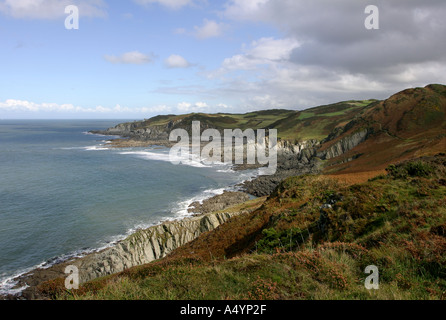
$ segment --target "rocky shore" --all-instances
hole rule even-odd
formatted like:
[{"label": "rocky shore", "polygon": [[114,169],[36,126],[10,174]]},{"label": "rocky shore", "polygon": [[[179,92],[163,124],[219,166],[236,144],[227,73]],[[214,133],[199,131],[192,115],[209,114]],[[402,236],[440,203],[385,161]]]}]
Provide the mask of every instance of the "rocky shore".
[{"label": "rocky shore", "polygon": [[289,177],[293,176],[297,176],[305,174],[317,174],[321,172],[322,168],[322,161],[316,158],[304,163],[294,156],[279,156],[277,169],[275,174],[271,175],[261,175],[251,180],[243,182],[240,186],[242,191],[257,197],[269,196],[279,184],[280,182]]},{"label": "rocky shore", "polygon": [[143,147],[141,148],[148,147],[158,146],[163,147],[171,147],[175,144],[166,140],[153,140],[147,141],[143,140],[127,139],[119,138],[121,139],[117,139],[109,140],[107,146],[107,147],[112,148],[128,148]]},{"label": "rocky shore", "polygon": [[226,209],[227,208],[234,205],[246,202],[251,199],[248,194],[241,192],[236,192],[224,191],[224,193],[205,200],[200,203],[198,201],[191,204],[188,210],[189,213],[200,214],[205,214]]},{"label": "rocky shore", "polygon": [[[40,283],[57,278],[66,277],[64,271],[66,266],[73,265],[79,268],[81,283],[100,277],[120,272],[128,268],[147,263],[164,257],[177,248],[193,240],[203,233],[213,230],[234,216],[246,211],[225,211],[226,208],[243,203],[250,199],[250,195],[261,197],[270,195],[281,181],[288,177],[306,174],[315,174],[320,173],[323,167],[323,161],[344,153],[353,148],[366,139],[369,132],[361,131],[339,141],[328,148],[320,149],[322,141],[312,140],[292,143],[287,141],[278,141],[278,163],[276,173],[272,175],[263,175],[242,183],[239,187],[242,192],[227,192],[201,202],[195,202],[190,206],[189,212],[195,216],[181,220],[163,223],[145,230],[141,230],[107,249],[89,254],[83,257],[58,264],[46,269],[38,269],[19,277],[17,287],[29,286],[22,293],[20,298],[29,299],[40,299],[37,287]],[[168,130],[176,125],[171,123],[165,127],[139,129],[133,124],[122,124],[104,131],[92,131],[91,133],[110,135],[119,135],[123,138],[110,140],[108,146],[114,148],[147,147],[151,146],[172,147],[173,143],[168,141]],[[233,170],[245,170],[261,167],[258,165],[234,165]]]},{"label": "rocky shore", "polygon": [[37,286],[46,281],[67,277],[64,271],[67,266],[76,266],[79,271],[79,284],[101,277],[117,273],[129,268],[147,263],[164,257],[177,248],[193,240],[203,233],[213,230],[236,215],[247,213],[255,209],[247,207],[243,207],[233,211],[228,209],[249,199],[249,196],[240,192],[226,192],[223,194],[204,201],[200,204],[195,204],[199,207],[193,212],[206,212],[191,217],[173,221],[168,221],[144,230],[140,230],[109,248],[96,252],[91,253],[83,257],[69,260],[49,267],[36,269],[15,279],[17,283],[16,288],[28,287],[17,296],[0,297],[4,299],[21,299],[32,300],[45,298],[39,292]]}]

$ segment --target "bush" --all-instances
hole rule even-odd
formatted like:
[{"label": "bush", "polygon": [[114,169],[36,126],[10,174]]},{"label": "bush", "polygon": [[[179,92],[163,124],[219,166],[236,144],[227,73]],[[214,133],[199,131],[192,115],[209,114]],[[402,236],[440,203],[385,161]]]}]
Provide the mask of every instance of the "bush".
[{"label": "bush", "polygon": [[397,179],[405,179],[409,177],[429,177],[435,171],[433,167],[429,164],[425,162],[421,161],[416,161],[412,162],[407,162],[402,164],[396,165],[390,165],[386,170],[390,175]]},{"label": "bush", "polygon": [[303,231],[298,228],[292,228],[282,231],[278,231],[273,228],[264,229],[262,233],[263,237],[259,241],[257,244],[257,249],[259,252],[270,253],[274,252],[278,249],[281,251],[291,251],[299,247],[299,245],[307,240],[309,233],[307,230]]}]

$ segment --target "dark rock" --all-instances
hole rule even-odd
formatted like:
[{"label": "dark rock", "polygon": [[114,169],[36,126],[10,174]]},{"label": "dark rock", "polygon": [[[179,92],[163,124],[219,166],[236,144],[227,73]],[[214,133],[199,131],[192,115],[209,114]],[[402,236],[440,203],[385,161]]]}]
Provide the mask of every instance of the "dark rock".
[{"label": "dark rock", "polygon": [[214,197],[205,200],[201,203],[197,201],[191,204],[188,210],[191,213],[204,214],[223,210],[231,206],[239,204],[247,201],[250,199],[249,195],[243,192],[233,192],[225,191],[223,194],[214,196]]}]

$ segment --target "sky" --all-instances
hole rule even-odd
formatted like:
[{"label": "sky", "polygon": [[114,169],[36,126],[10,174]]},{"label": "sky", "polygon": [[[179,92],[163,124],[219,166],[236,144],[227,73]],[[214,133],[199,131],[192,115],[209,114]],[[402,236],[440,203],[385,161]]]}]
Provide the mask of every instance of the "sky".
[{"label": "sky", "polygon": [[[351,99],[384,99],[401,90],[433,83],[446,84],[446,1],[439,0],[213,0],[0,0],[0,119],[144,119],[160,114],[181,114],[193,112],[215,113],[219,112],[236,113],[278,108],[298,110]],[[67,29],[66,25],[74,22],[72,12],[64,9],[74,5],[79,11],[78,29]],[[365,12],[367,5],[374,5],[377,10]],[[366,19],[374,24],[374,29],[366,28]]]}]

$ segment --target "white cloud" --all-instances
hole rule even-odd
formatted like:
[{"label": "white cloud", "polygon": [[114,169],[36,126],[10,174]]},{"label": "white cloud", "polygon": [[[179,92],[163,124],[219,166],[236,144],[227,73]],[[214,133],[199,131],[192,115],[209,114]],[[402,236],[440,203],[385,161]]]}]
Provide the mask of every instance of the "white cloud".
[{"label": "white cloud", "polygon": [[193,0],[134,0],[135,3],[142,5],[158,4],[169,8],[170,9],[176,10],[193,3]]},{"label": "white cloud", "polygon": [[3,102],[0,102],[0,110],[7,112],[16,112],[39,113],[65,113],[74,114],[78,113],[115,114],[144,114],[163,113],[170,112],[171,108],[165,105],[160,105],[149,107],[131,108],[122,106],[118,104],[114,107],[109,107],[99,106],[86,108],[86,107],[75,106],[71,104],[43,103],[37,103],[25,100],[9,99]]},{"label": "white cloud", "polygon": [[115,56],[105,55],[104,58],[108,61],[115,64],[146,64],[152,62],[152,57],[148,55],[141,53],[137,51],[131,51],[133,52],[128,52],[123,54],[119,56]]},{"label": "white cloud", "polygon": [[[76,112],[82,109],[71,104],[42,103],[40,104],[24,100],[9,99],[3,102],[0,102],[0,109],[6,111],[23,111],[38,112],[43,111],[47,112],[56,111],[63,111]],[[82,110],[87,110],[86,108]]]},{"label": "white cloud", "polygon": [[259,71],[260,66],[272,67],[276,66],[280,63],[289,60],[293,50],[299,47],[298,41],[288,38],[284,39],[262,38],[256,41],[253,41],[248,49],[243,49],[244,53],[235,55],[229,58],[226,58],[222,63],[222,67],[213,75],[221,75],[232,71],[247,70]]},{"label": "white cloud", "polygon": [[188,111],[189,109],[192,105],[191,103],[184,102],[180,102],[182,103],[179,103],[177,109],[181,111]]},{"label": "white cloud", "polygon": [[164,105],[157,105],[159,106],[149,107],[144,107],[136,109],[136,112],[139,113],[145,113],[149,114],[152,113],[161,114],[170,113],[172,109],[171,107]]},{"label": "white cloud", "polygon": [[282,38],[261,38],[241,48],[240,52],[223,60],[219,69],[204,73],[209,79],[217,81],[213,91],[214,96],[229,96],[235,101],[240,101],[239,108],[259,109],[276,107],[301,108],[348,99],[376,98],[383,99],[396,92],[409,87],[422,86],[431,83],[444,83],[446,79],[446,56],[442,53],[446,51],[446,42],[440,40],[446,31],[446,1],[434,0],[422,2],[411,0],[378,1],[376,4],[380,10],[380,30],[371,31],[364,28],[364,8],[370,3],[366,0],[341,0],[337,1],[327,0],[310,1],[298,0],[229,0],[225,6],[221,16],[238,22],[267,24],[284,33]]},{"label": "white cloud", "polygon": [[257,21],[263,18],[258,15],[263,14],[263,9],[265,5],[270,1],[268,0],[230,0],[225,6],[225,10],[224,14],[228,17],[233,19],[242,20],[253,20]]},{"label": "white cloud", "polygon": [[179,55],[173,54],[172,55],[168,57],[165,61],[165,65],[169,68],[187,68],[191,66],[191,65],[186,59]]},{"label": "white cloud", "polygon": [[106,16],[106,3],[102,0],[0,0],[0,12],[16,18],[37,19],[56,19],[66,17],[65,7],[69,5],[77,5],[82,16],[95,17],[101,17]]},{"label": "white cloud", "polygon": [[186,102],[182,102],[177,105],[177,109],[178,111],[183,113],[198,112],[203,112],[210,109],[210,107],[207,103],[203,102],[198,102],[194,104],[193,104]]},{"label": "white cloud", "polygon": [[249,55],[259,59],[269,60],[273,61],[288,60],[293,50],[300,46],[298,41],[294,39],[290,38],[282,39],[266,38],[262,38],[257,41],[253,41],[252,46],[248,53]]},{"label": "white cloud", "polygon": [[219,104],[217,104],[217,108],[220,109],[228,109],[233,108],[227,105],[228,104],[221,103]]},{"label": "white cloud", "polygon": [[[379,8],[381,29],[372,31],[368,30],[364,27],[364,21],[367,16],[364,12],[365,7],[370,3],[366,0],[351,1],[347,0],[332,1],[328,0],[311,1],[297,0],[292,1],[286,0],[231,0],[225,8],[223,16],[240,21],[248,21],[266,23],[273,25],[286,34],[288,38],[293,38],[302,43],[301,47],[293,52],[291,60],[297,64],[312,65],[320,65],[329,68],[342,68],[348,72],[368,74],[384,66],[402,65],[402,69],[408,65],[432,61],[446,61],[446,57],[442,54],[446,49],[446,42],[438,41],[446,31],[446,23],[444,17],[446,13],[446,2],[442,0],[419,1],[413,0],[399,0],[387,1],[379,0],[376,4]],[[386,72],[384,67],[381,71]]]},{"label": "white cloud", "polygon": [[198,109],[202,109],[210,107],[206,104],[208,103],[202,102],[197,102],[195,105]]},{"label": "white cloud", "polygon": [[205,39],[210,38],[222,36],[225,25],[221,23],[217,23],[216,21],[212,20],[204,19],[203,21],[203,25],[201,26],[195,26],[194,29],[194,35],[199,39]]}]

